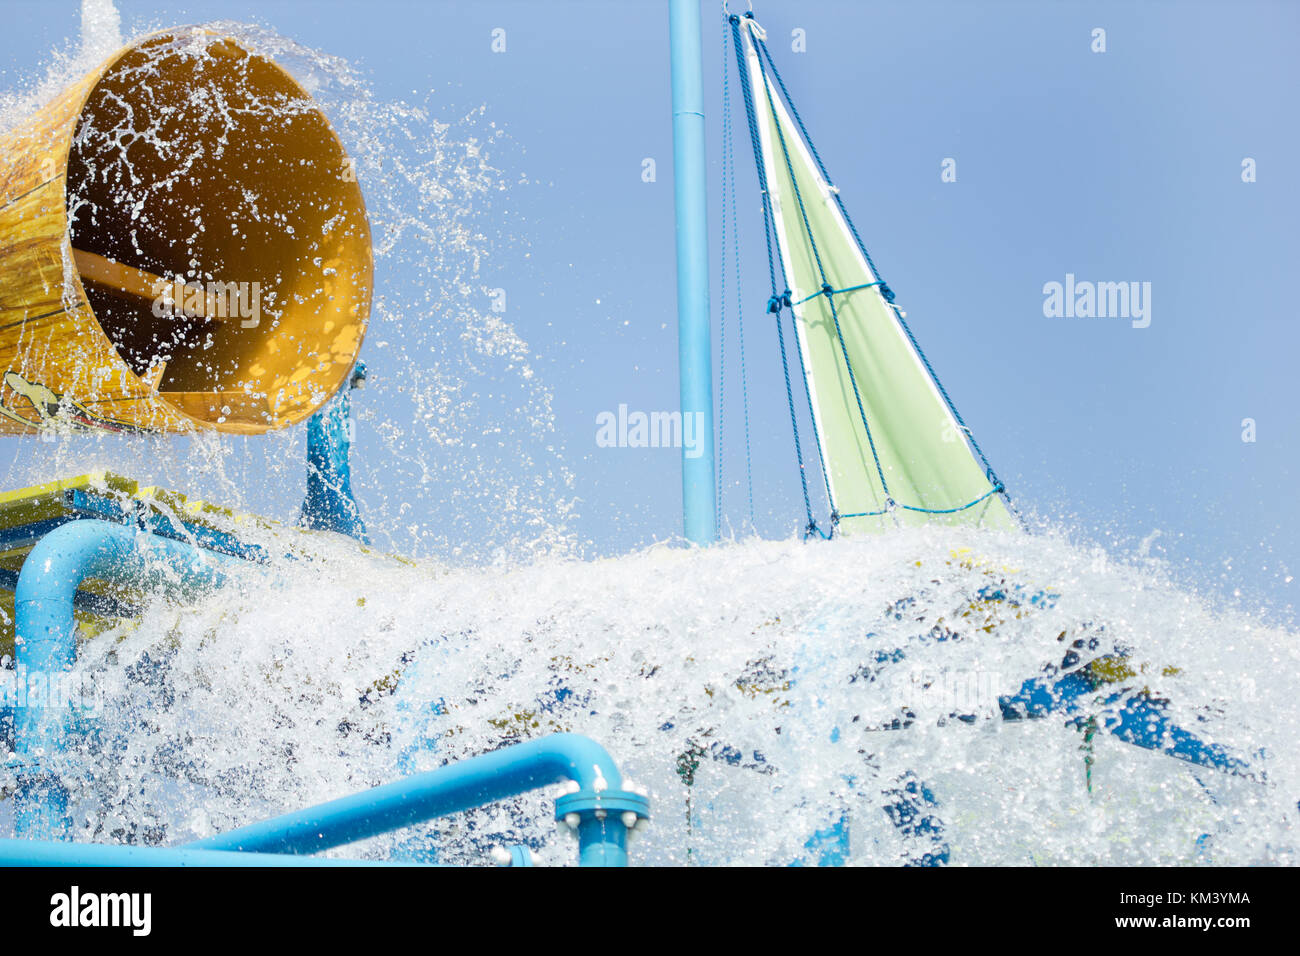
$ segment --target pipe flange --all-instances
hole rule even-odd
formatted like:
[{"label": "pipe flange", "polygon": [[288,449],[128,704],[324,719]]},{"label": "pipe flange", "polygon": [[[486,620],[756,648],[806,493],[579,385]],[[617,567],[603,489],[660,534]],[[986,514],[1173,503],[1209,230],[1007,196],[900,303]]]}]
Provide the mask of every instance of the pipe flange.
[{"label": "pipe flange", "polygon": [[563,795],[556,800],[555,819],[566,824],[572,830],[577,830],[580,825],[591,820],[605,820],[611,818],[620,820],[629,831],[646,824],[650,820],[648,796],[631,791],[606,789],[601,791],[583,790]]}]

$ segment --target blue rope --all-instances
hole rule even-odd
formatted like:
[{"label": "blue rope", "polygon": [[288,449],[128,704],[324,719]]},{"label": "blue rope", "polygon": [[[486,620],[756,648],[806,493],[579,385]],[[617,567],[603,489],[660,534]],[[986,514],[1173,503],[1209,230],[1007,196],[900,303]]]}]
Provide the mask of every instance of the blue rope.
[{"label": "blue rope", "polygon": [[[996,482],[988,491],[966,504],[957,507],[945,509],[934,509],[898,503],[897,507],[910,511],[927,514],[952,514],[970,509],[995,494],[1003,493],[1005,489],[1000,482]],[[888,513],[888,508],[879,511],[859,512],[836,516],[838,521],[850,518],[883,516]]]},{"label": "blue rope", "polygon": [[721,60],[723,87],[723,148],[721,202],[721,243],[722,247],[720,293],[719,421],[716,528],[721,533],[723,506],[723,429],[725,422],[725,332],[727,320],[726,295],[726,249],[728,210],[730,214],[737,296],[736,314],[737,320],[745,445],[748,512],[751,532],[756,528],[753,498],[753,478],[751,434],[743,324],[744,310],[740,294],[743,289],[735,186],[734,131],[731,119],[727,32],[723,30]]},{"label": "blue rope", "polygon": [[[733,259],[735,266],[737,296],[736,311],[744,424],[748,513],[751,533],[756,533],[754,506],[750,411],[744,329],[744,307],[740,292],[743,288],[742,280],[735,182],[734,150],[729,141],[727,157],[730,168],[729,180],[731,225],[734,244]],[[729,137],[735,135],[728,121]]]},{"label": "blue rope", "polygon": [[822,289],[792,304],[799,305],[821,295],[826,295],[828,298],[833,295],[842,294],[864,289],[880,286],[882,283],[878,280],[872,282],[860,284],[842,289],[834,289],[829,287],[829,284],[823,285]]},{"label": "blue rope", "polygon": [[[932,514],[952,514],[974,507],[994,494],[1006,496],[1005,487],[995,476],[985,457],[971,437],[971,443],[986,468],[986,475],[991,485],[989,490],[972,501],[954,508],[936,509],[896,503],[890,495],[848,354],[833,296],[878,286],[882,297],[889,303],[960,427],[970,434],[910,331],[894,303],[894,294],[882,279],[841,289],[834,289],[827,279],[819,250],[812,232],[783,131],[775,115],[774,96],[764,70],[764,79],[783,155],[800,210],[806,235],[824,285],[818,292],[792,303],[789,292],[777,293],[776,271],[771,232],[775,229],[769,193],[765,187],[761,191],[766,246],[768,254],[769,277],[772,294],[768,302],[768,311],[775,316],[789,408],[808,522],[805,537],[816,534],[829,540],[840,521],[851,518],[885,516],[895,507],[919,513]],[[832,507],[830,518],[832,529],[830,533],[822,531],[813,519],[798,428],[788,367],[789,362],[779,315],[783,310],[811,300],[819,295],[827,296],[841,349],[854,391],[861,420],[868,439],[879,478],[888,503],[885,509],[840,515],[835,509],[819,435],[814,431],[826,486],[827,495]],[[732,37],[741,78],[747,117],[756,166],[762,179],[762,155],[753,102],[748,80],[748,72],[739,35],[739,17],[731,16]],[[830,181],[823,164],[794,105],[789,100],[788,93],[764,44],[755,40],[768,63],[824,178]],[[833,194],[858,246],[873,273],[878,273],[837,193]],[[813,414],[810,391],[793,312],[791,318],[810,413]],[[724,155],[724,165],[729,165],[732,177],[729,182],[732,192],[733,234],[736,233],[734,194],[734,152],[727,151]],[[729,81],[724,78],[724,102],[729,106]],[[729,120],[724,120],[724,130],[734,136]],[[724,52],[727,40],[724,33]]]},{"label": "blue rope", "polygon": [[[798,418],[795,408],[781,318],[781,308],[790,306],[789,291],[778,293],[777,275],[773,242],[774,219],[764,177],[760,141],[747,65],[739,32],[740,17],[731,14],[729,21],[755,165],[758,174],[771,295],[768,302],[768,312],[773,315],[780,348],[786,392],[806,517],[805,537],[817,534],[828,537],[818,526],[813,516],[805,463],[799,435]],[[813,417],[811,393],[796,328],[795,341],[809,413]],[[815,426],[813,430],[828,501],[834,509],[825,458]]]},{"label": "blue rope", "polygon": [[[789,312],[793,339],[810,419],[814,424],[812,428],[828,504],[831,510],[832,526],[834,522],[835,505],[829,481],[829,471],[818,431],[815,425],[815,414],[807,372],[807,368],[803,357],[801,341],[795,315],[790,307],[789,291],[785,290],[779,301]],[[780,316],[779,309],[776,319],[779,338],[781,337]],[[810,522],[809,530],[816,530],[815,523]]]},{"label": "blue rope", "polygon": [[[831,194],[872,274],[878,277],[881,294],[890,307],[917,355],[936,386],[948,409],[982,464],[991,483],[1001,488],[1000,495],[1023,526],[1023,521],[983,451],[962,418],[955,405],[912,332],[901,311],[895,303],[895,295],[880,275],[838,191],[832,188]],[[768,50],[765,42],[754,36],[756,47],[769,68],[822,176],[829,185],[833,182]],[[745,15],[752,18],[752,11]]]},{"label": "blue rope", "polygon": [[769,102],[769,107],[797,202],[806,237],[814,257],[822,284],[822,291],[827,294],[827,300],[863,428],[867,438],[873,461],[886,501],[887,508],[892,508],[894,504],[865,411],[857,381],[849,355],[832,293],[833,289],[829,282],[815,238],[812,232],[806,209],[793,167],[788,148],[775,108],[775,96],[764,70],[763,79]]},{"label": "blue rope", "polygon": [[[792,422],[796,422],[796,415],[789,372],[786,348],[780,315],[781,308],[779,300],[774,298],[769,301],[769,311],[775,313],[775,323],[780,350],[787,400]],[[794,440],[798,459],[800,480],[804,498],[807,521],[805,528],[805,537],[819,530],[813,518],[807,484],[806,471],[800,446],[797,423],[794,426]],[[775,309],[771,306],[775,302]]]},{"label": "blue rope", "polygon": [[[804,124],[796,106],[789,93],[764,41],[755,36],[754,42],[762,57],[760,63],[765,60],[774,78],[804,140],[808,146],[821,174],[828,184],[834,184]],[[837,191],[832,189],[832,195],[872,273],[878,277],[880,275]],[[894,303],[894,294],[883,281],[881,293],[889,303]],[[745,15],[752,19],[752,11]]]}]

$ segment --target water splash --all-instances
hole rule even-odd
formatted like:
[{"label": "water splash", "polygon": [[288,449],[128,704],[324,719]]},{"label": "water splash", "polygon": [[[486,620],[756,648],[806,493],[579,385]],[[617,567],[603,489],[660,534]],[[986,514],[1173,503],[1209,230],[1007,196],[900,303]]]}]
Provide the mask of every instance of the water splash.
[{"label": "water splash", "polygon": [[[244,48],[277,61],[307,89],[342,137],[367,201],[376,258],[376,293],[363,357],[370,369],[366,393],[354,404],[358,444],[354,468],[367,522],[378,545],[393,551],[465,563],[522,559],[573,548],[574,482],[554,430],[551,390],[534,374],[532,349],[494,307],[497,262],[517,255],[523,242],[509,231],[512,214],[507,183],[528,180],[496,164],[498,154],[513,163],[512,144],[481,107],[447,116],[432,93],[423,104],[379,100],[348,62],[298,44],[264,27],[220,21],[182,42],[204,45],[230,35]],[[305,429],[301,427],[253,439],[211,434],[154,438],[91,434],[69,428],[50,428],[42,441],[7,441],[13,458],[2,480],[9,488],[101,468],[239,508],[293,521],[304,488]],[[16,126],[100,61],[104,50],[119,39],[111,4],[88,4],[84,12],[85,33],[78,51],[56,51],[45,77],[0,99],[0,129]],[[130,191],[129,161],[123,169],[103,170]],[[137,40],[162,25],[152,24],[131,34]],[[229,107],[210,97],[216,111]]]},{"label": "water splash", "polygon": [[[950,863],[1296,863],[1297,794],[1296,635],[1209,606],[1142,554],[1131,562],[1051,536],[1005,537],[958,529],[918,529],[880,538],[815,543],[744,541],[701,552],[658,548],[585,563],[568,556],[571,477],[554,448],[549,392],[533,376],[527,344],[489,308],[485,265],[513,238],[491,224],[508,220],[507,180],[492,155],[509,144],[481,110],[447,121],[434,106],[379,102],[350,65],[257,27],[215,24],[288,68],[318,99],[347,142],[369,201],[381,274],[404,277],[379,293],[368,346],[377,395],[363,399],[359,484],[369,524],[386,547],[438,559],[403,564],[324,538],[312,539],[310,561],[281,561],[191,608],[153,599],[139,622],[114,626],[84,644],[77,669],[102,681],[101,740],[78,755],[90,772],[73,782],[77,839],[175,844],[554,729],[587,733],[607,746],[631,777],[652,788],[654,824],[632,847],[638,863],[782,863],[812,859],[808,836],[839,825],[848,833],[851,863],[900,863],[945,847]],[[62,434],[56,443],[16,442],[7,487],[101,466],[288,519],[301,489],[301,430],[249,440],[210,435],[152,440]],[[1174,719],[1251,760],[1265,781],[1220,776],[1049,720],[1006,724],[995,700],[1066,660],[1077,641],[1076,665],[1122,648],[1132,668],[1127,688],[1167,700]],[[346,855],[476,861],[491,844],[526,842],[550,862],[572,858],[541,794],[345,849]],[[94,63],[113,31],[108,4],[90,4],[82,49],[57,54],[47,77],[0,101],[0,126],[18,121]],[[293,537],[281,528],[239,529],[277,556]],[[942,835],[896,824],[907,812],[942,826]],[[0,832],[12,828],[7,802],[0,800]],[[0,795],[14,784],[0,771]]]},{"label": "water splash", "polygon": [[[191,610],[154,602],[138,626],[113,629],[85,645],[80,668],[118,680],[100,715],[108,732],[76,799],[77,839],[176,843],[547,732],[586,733],[608,746],[629,776],[653,791],[654,823],[632,848],[639,862],[767,864],[814,859],[804,844],[817,831],[844,825],[854,863],[884,864],[911,861],[943,844],[951,864],[1294,863],[1298,708],[1288,680],[1298,654],[1295,636],[1214,611],[1168,582],[1157,565],[1119,563],[1058,540],[931,529],[866,540],[752,542],[696,552],[659,548],[596,563],[548,558],[512,570],[403,565],[323,540],[313,562],[250,578]],[[1250,759],[1262,782],[1209,771],[1099,735],[1090,741],[1060,718],[1008,724],[997,713],[996,698],[1067,662],[1073,644],[1078,662],[1124,649],[1133,672],[1121,685],[1167,701],[1172,719]],[[344,849],[342,854],[473,862],[495,844],[526,842],[552,863],[571,859],[567,840],[549,824],[548,799],[540,794]],[[899,797],[910,786],[931,796],[923,809],[940,836],[896,827]]]},{"label": "water splash", "polygon": [[123,46],[120,14],[112,0],[82,0],[81,11],[81,51],[80,60],[92,62],[97,62],[105,58]]}]

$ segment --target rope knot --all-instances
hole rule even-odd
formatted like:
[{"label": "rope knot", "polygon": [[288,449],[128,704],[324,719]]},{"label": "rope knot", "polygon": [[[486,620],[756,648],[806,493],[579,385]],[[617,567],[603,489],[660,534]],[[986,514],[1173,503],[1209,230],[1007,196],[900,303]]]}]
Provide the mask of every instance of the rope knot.
[{"label": "rope knot", "polygon": [[765,29],[760,26],[754,17],[753,11],[749,10],[742,16],[746,21],[746,25],[750,30],[753,35],[755,40],[761,42],[766,40],[767,36]]},{"label": "rope knot", "polygon": [[888,285],[882,280],[879,283],[879,289],[882,296],[888,303],[893,304],[895,301],[895,295]]},{"label": "rope knot", "polygon": [[768,303],[767,312],[774,314],[779,314],[782,308],[791,308],[791,303],[789,290],[779,295],[775,294],[769,298]]}]

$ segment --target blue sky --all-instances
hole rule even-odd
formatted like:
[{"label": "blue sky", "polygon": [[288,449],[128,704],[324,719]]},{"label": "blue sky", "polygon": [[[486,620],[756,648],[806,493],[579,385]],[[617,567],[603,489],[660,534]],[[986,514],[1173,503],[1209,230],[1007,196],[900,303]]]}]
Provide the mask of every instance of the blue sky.
[{"label": "blue sky", "polygon": [[[1300,423],[1293,392],[1297,351],[1293,273],[1300,254],[1293,91],[1300,87],[1300,5],[1281,2],[761,2],[755,6],[778,64],[863,237],[954,400],[1016,499],[1043,519],[1124,551],[1159,529],[1151,548],[1196,582],[1268,606],[1289,619],[1300,569]],[[679,532],[679,463],[673,450],[597,448],[596,415],[624,403],[634,410],[673,409],[677,401],[671,146],[665,5],[658,2],[154,2],[118,0],[125,29],[227,18],[260,23],[360,67],[381,100],[411,99],[452,120],[479,106],[509,137],[493,157],[509,183],[510,242],[485,267],[485,282],[509,291],[508,319],[529,344],[538,378],[553,392],[556,436],[579,499],[576,527],[591,553],[617,553]],[[744,138],[736,141],[756,527],[766,537],[793,533],[802,512],[774,336],[762,309],[767,293],[754,174]],[[0,87],[30,79],[78,31],[78,2],[4,0],[6,29],[0,37]],[[1069,273],[1087,280],[1151,282],[1151,325],[1135,330],[1126,320],[1045,318],[1042,286]],[[705,68],[714,184],[720,183],[721,17],[705,2]],[[731,440],[723,455],[727,520],[740,531],[747,522],[744,444]],[[726,429],[740,438],[739,367],[729,361]],[[409,274],[383,275],[380,290],[420,281]],[[439,521],[437,503],[420,502],[416,519]],[[941,162],[956,160],[957,182],[941,183]],[[492,53],[491,32],[506,29],[507,52]],[[794,28],[806,32],[807,53],[789,49]],[[1106,53],[1091,51],[1093,29],[1106,30]],[[1256,160],[1257,182],[1241,181],[1244,158]],[[641,180],[646,157],[657,160],[657,181]],[[1245,418],[1256,420],[1257,441],[1241,441]],[[729,360],[735,360],[738,332],[729,316]],[[7,440],[0,455],[32,454]],[[362,428],[360,454],[377,452]],[[365,354],[382,379],[383,355]],[[711,264],[716,304],[720,262]]]}]

